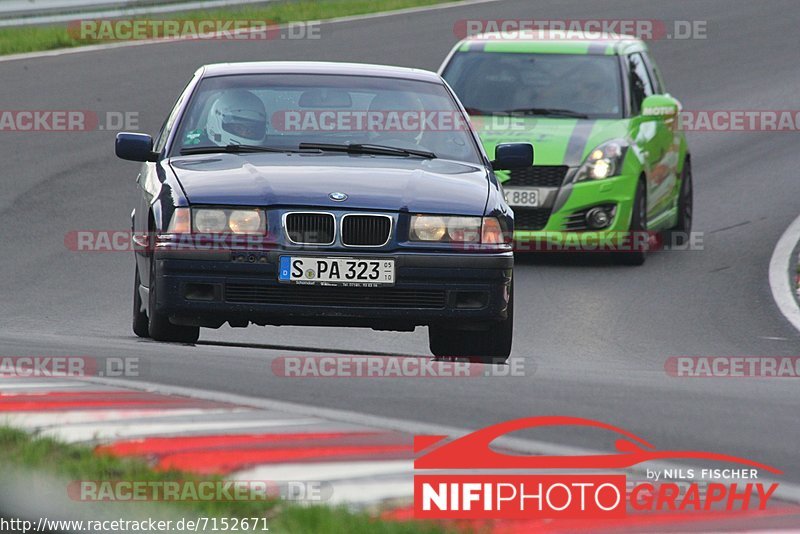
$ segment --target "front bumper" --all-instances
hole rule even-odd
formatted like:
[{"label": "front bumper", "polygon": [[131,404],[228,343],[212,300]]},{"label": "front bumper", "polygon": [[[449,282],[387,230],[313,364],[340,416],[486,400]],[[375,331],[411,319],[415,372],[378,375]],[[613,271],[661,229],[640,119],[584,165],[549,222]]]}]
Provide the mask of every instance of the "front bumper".
[{"label": "front bumper", "polygon": [[[603,180],[571,183],[562,187],[551,204],[545,208],[549,213],[546,224],[539,230],[514,230],[515,251],[520,252],[535,251],[605,249],[611,250],[630,246],[629,231],[638,177],[623,175]],[[570,222],[575,220],[576,215],[598,206],[613,206],[614,216],[609,226],[601,230],[582,229],[570,230]]]},{"label": "front bumper", "polygon": [[169,316],[173,323],[216,328],[227,322],[233,326],[245,326],[250,323],[268,325],[355,326],[392,330],[409,330],[416,326],[457,321],[461,324],[485,327],[487,322],[502,320],[506,317],[513,265],[513,254],[509,252],[493,254],[442,254],[438,253],[354,254],[331,252],[300,253],[304,256],[391,257],[396,260],[396,284],[389,288],[355,288],[288,285],[277,281],[279,256],[292,254],[285,251],[239,252],[224,251],[204,252],[167,251],[155,250],[156,309]]}]

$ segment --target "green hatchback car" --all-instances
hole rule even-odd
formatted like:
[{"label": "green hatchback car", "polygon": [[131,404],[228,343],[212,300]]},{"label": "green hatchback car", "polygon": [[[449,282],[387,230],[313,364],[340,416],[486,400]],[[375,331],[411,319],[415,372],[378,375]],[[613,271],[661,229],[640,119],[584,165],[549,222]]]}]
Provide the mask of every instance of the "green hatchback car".
[{"label": "green hatchback car", "polygon": [[497,144],[510,141],[531,142],[536,149],[536,165],[526,169],[496,172],[508,202],[515,212],[515,250],[611,250],[622,263],[641,265],[656,236],[666,238],[661,243],[685,242],[691,230],[693,205],[691,160],[684,134],[679,127],[681,104],[667,93],[660,73],[643,40],[625,36],[595,35],[593,39],[543,36],[508,39],[498,34],[483,34],[462,40],[453,49],[440,68],[440,72],[453,89],[468,112],[488,154]]}]

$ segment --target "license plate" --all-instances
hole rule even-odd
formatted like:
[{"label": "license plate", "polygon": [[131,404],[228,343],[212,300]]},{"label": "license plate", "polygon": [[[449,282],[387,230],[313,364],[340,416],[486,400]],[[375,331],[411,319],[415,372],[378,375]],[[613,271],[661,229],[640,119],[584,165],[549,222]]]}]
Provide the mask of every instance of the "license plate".
[{"label": "license plate", "polygon": [[278,281],[306,285],[345,286],[356,286],[369,287],[394,285],[395,279],[395,260],[391,258],[347,258],[280,256]]},{"label": "license plate", "polygon": [[509,206],[513,207],[517,206],[522,207],[539,207],[539,190],[535,188],[518,188],[510,187],[508,188],[504,188],[505,199]]}]

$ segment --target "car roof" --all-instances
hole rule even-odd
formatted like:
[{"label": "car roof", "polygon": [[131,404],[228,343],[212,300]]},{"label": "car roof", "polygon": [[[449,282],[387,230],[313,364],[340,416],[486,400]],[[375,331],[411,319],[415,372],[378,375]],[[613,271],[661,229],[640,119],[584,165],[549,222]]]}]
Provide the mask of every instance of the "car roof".
[{"label": "car roof", "polygon": [[585,33],[581,32],[548,30],[540,31],[534,30],[527,34],[523,31],[516,35],[497,32],[482,33],[464,39],[455,47],[459,51],[510,52],[525,53],[601,55],[621,55],[637,52],[647,51],[647,45],[640,39],[628,35],[597,32]]},{"label": "car roof", "polygon": [[442,83],[440,76],[433,72],[420,69],[391,66],[354,63],[332,62],[288,61],[266,61],[264,62],[249,62],[210,64],[203,67],[198,71],[205,77],[210,77],[234,75],[259,74],[300,74],[374,76]]}]

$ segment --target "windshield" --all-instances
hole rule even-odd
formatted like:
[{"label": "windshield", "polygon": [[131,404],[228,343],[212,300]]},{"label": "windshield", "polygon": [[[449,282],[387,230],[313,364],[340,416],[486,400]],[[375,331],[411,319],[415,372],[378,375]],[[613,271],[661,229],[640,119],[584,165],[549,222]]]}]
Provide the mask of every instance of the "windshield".
[{"label": "windshield", "polygon": [[471,115],[476,115],[530,110],[531,114],[574,115],[584,115],[590,118],[622,118],[622,94],[618,59],[614,56],[475,52],[464,52],[455,54],[447,67],[444,76]]},{"label": "windshield", "polygon": [[427,82],[390,78],[343,75],[259,74],[225,76],[204,79],[197,87],[183,116],[172,150],[173,154],[203,153],[205,147],[219,147],[235,153],[254,152],[260,147],[267,149],[330,151],[379,157],[432,157],[477,163],[481,161],[476,145],[471,136],[467,120],[444,85]]}]

